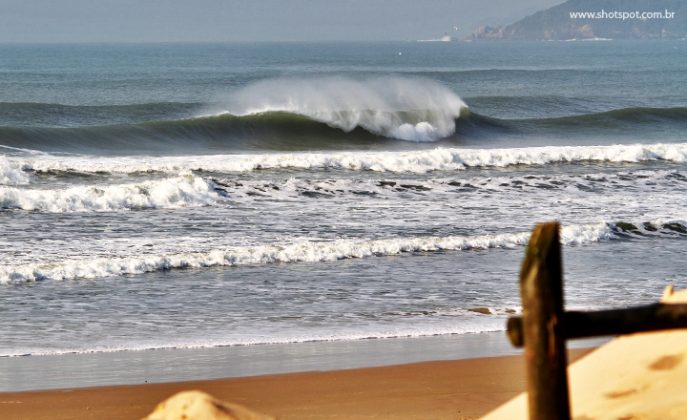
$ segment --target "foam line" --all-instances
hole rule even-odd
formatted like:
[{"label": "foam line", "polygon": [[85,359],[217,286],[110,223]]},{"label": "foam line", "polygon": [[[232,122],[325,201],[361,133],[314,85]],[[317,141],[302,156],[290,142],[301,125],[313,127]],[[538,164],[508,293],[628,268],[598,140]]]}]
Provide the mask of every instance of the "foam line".
[{"label": "foam line", "polygon": [[[279,263],[336,261],[342,259],[397,255],[402,253],[518,247],[527,244],[530,232],[519,232],[490,235],[437,237],[431,236],[372,240],[358,239],[344,239],[326,242],[318,241],[307,241],[278,245],[264,245],[216,249],[208,252],[134,256],[109,258],[81,258],[56,262],[0,267],[0,284],[44,280],[61,280],[88,279],[145,273],[170,269],[254,265]],[[611,228],[605,223],[590,225],[571,225],[562,229],[562,242],[568,245],[573,245],[599,241],[614,236]]]},{"label": "foam line", "polygon": [[144,156],[126,157],[64,156],[41,155],[32,157],[18,157],[0,156],[0,174],[4,173],[6,177],[19,176],[18,172],[45,171],[68,171],[88,173],[108,172],[115,173],[131,173],[151,171],[174,173],[181,171],[198,170],[218,172],[247,172],[270,169],[275,170],[290,169],[313,170],[330,169],[400,173],[425,173],[433,171],[452,171],[476,168],[507,167],[517,165],[538,165],[592,162],[634,163],[658,160],[679,163],[687,162],[687,143],[670,143],[666,144],[643,144],[596,146],[555,146],[520,148],[479,149],[439,148],[427,150],[396,152],[368,152],[292,153],[241,154],[177,156],[155,157]]}]

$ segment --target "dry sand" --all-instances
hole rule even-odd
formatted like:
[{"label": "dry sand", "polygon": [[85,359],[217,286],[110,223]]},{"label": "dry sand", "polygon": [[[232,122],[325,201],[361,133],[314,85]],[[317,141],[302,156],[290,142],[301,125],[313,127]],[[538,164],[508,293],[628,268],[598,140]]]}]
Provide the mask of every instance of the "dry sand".
[{"label": "dry sand", "polygon": [[[223,400],[234,402],[285,419],[468,419],[477,418],[520,393],[524,388],[523,361],[521,356],[497,357],[421,363],[360,369],[275,375],[204,381],[10,393],[0,393],[0,419],[138,419],[151,412],[157,403],[179,391],[193,389],[205,391]],[[571,360],[585,354],[590,350],[573,350]]]},{"label": "dry sand", "polygon": [[[614,420],[621,419],[652,420],[687,419],[687,331],[683,329],[623,335],[598,348],[568,369],[572,417],[576,419]],[[510,420],[527,418],[527,396],[523,393],[487,415],[483,420]],[[675,292],[668,286],[662,299],[662,303],[687,303],[687,290]]]}]

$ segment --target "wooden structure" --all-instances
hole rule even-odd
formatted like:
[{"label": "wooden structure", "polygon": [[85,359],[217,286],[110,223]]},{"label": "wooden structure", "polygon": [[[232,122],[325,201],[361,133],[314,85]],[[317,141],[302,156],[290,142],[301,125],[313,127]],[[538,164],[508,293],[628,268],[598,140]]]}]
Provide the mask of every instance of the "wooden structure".
[{"label": "wooden structure", "polygon": [[529,414],[529,420],[570,420],[570,407],[566,364],[566,340],[570,339],[622,334],[680,328],[687,328],[687,304],[655,304],[629,308],[588,312],[564,311],[562,260],[558,222],[551,222],[536,226],[529,242],[520,274],[520,283],[523,309],[521,317],[512,317],[508,320],[507,329],[509,339],[515,347],[524,347]]}]

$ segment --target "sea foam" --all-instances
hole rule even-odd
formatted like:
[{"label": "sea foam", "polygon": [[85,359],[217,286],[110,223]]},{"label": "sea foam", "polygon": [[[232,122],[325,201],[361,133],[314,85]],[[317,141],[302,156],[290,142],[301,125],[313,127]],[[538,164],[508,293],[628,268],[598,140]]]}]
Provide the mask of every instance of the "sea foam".
[{"label": "sea foam", "polygon": [[246,172],[269,169],[279,170],[284,169],[318,170],[324,169],[402,173],[425,173],[433,171],[454,171],[471,168],[507,167],[517,165],[542,165],[564,163],[599,162],[630,163],[660,160],[679,163],[687,162],[687,143],[669,143],[665,144],[646,144],[591,146],[558,146],[487,149],[438,148],[427,150],[392,152],[373,152],[367,151],[316,153],[310,152],[288,153],[204,155],[153,157],[149,156],[115,157],[73,156],[55,156],[47,155],[0,158],[0,170],[0,174],[4,170],[8,178],[25,176],[18,172],[45,171],[70,171],[86,173],[110,172],[115,173],[131,173],[151,171],[173,173],[181,171],[198,170],[217,172]]},{"label": "sea foam", "polygon": [[23,170],[21,161],[8,159],[4,156],[0,155],[0,185],[24,185],[29,183],[31,176]]},{"label": "sea foam", "polygon": [[[331,241],[302,241],[294,243],[233,247],[211,250],[207,252],[101,258],[77,258],[47,263],[39,263],[0,267],[0,283],[11,283],[52,279],[57,280],[88,279],[135,274],[181,268],[197,268],[219,266],[235,266],[301,262],[324,262],[345,259],[396,255],[404,253],[497,248],[511,248],[525,245],[529,239],[530,232],[509,233],[468,236],[448,236],[440,237],[430,236],[381,239],[343,239]],[[562,242],[567,245],[577,245],[612,238],[615,233],[607,223],[585,225],[572,225],[564,227],[561,234]]]},{"label": "sea foam", "polygon": [[169,208],[212,205],[224,199],[222,190],[217,189],[213,182],[193,175],[186,175],[172,178],[134,183],[113,185],[91,186],[83,185],[60,189],[21,188],[0,186],[0,209],[13,209],[57,213],[68,212],[113,211],[136,209]]}]

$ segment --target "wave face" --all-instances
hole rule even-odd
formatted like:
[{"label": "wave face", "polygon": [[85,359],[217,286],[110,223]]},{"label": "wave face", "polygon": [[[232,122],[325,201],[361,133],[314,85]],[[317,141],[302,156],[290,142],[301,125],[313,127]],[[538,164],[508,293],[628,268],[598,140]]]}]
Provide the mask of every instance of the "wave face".
[{"label": "wave face", "polygon": [[162,120],[176,120],[186,118],[202,106],[198,103],[164,102],[121,105],[69,105],[50,103],[12,102],[0,102],[0,126],[11,127],[45,127],[102,126],[120,124],[134,124]]},{"label": "wave face", "polygon": [[[406,148],[418,143],[432,143],[445,146],[474,142],[487,143],[495,139],[521,140],[523,136],[560,138],[569,137],[584,137],[593,138],[612,135],[609,139],[641,139],[648,136],[673,140],[676,134],[687,129],[687,108],[630,108],[598,113],[552,118],[502,119],[487,117],[449,103],[447,108],[426,108],[435,104],[425,104],[425,108],[390,111],[382,109],[347,109],[311,112],[305,107],[299,111],[285,106],[245,108],[226,106],[227,110],[206,111],[216,114],[176,119],[104,126],[44,127],[0,126],[0,146],[7,150],[24,149],[52,152],[107,154],[155,153],[173,154],[186,153],[201,154],[209,151],[294,150],[329,150],[378,147]],[[457,96],[445,92],[444,102],[461,101]]]}]

